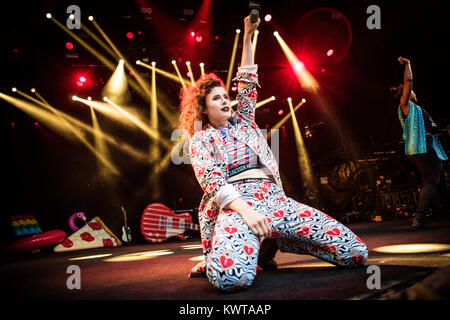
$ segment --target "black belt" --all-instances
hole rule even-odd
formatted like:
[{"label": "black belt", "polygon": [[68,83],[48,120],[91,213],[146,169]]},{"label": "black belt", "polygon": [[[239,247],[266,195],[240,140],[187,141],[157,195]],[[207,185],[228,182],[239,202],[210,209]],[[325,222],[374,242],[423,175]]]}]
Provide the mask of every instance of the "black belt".
[{"label": "black belt", "polygon": [[231,184],[242,183],[256,183],[267,181],[272,183],[272,180],[265,178],[247,178],[245,179],[239,180],[232,182],[231,183]]}]

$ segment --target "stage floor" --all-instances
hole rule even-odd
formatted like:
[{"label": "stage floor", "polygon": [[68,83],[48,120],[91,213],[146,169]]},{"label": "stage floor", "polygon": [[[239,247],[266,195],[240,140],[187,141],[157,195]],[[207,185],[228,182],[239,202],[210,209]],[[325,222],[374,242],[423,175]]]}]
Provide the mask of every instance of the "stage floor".
[{"label": "stage floor", "polygon": [[[405,292],[418,283],[433,287],[429,295],[438,292],[445,286],[449,287],[450,243],[450,217],[435,217],[430,220],[431,229],[426,231],[414,231],[409,226],[411,222],[404,220],[349,224],[349,228],[365,241],[369,249],[369,257],[365,267],[357,269],[341,269],[310,256],[277,252],[276,259],[279,266],[279,271],[259,271],[252,287],[238,293],[224,294],[219,292],[205,279],[191,279],[187,277],[190,269],[201,257],[200,239],[193,239],[185,241],[175,240],[160,244],[145,244],[59,253],[49,251],[12,257],[6,256],[1,266],[2,287],[8,299],[20,300],[24,299],[39,300],[57,299],[68,300],[186,300],[316,300],[379,299],[388,299]],[[381,289],[367,287],[368,279],[374,274],[367,269],[372,265],[380,266]],[[69,289],[67,283],[71,274],[67,268],[73,265],[79,267],[80,288]],[[389,253],[377,251],[384,246],[413,244],[436,244],[432,246],[418,246],[390,247],[395,250]]]}]

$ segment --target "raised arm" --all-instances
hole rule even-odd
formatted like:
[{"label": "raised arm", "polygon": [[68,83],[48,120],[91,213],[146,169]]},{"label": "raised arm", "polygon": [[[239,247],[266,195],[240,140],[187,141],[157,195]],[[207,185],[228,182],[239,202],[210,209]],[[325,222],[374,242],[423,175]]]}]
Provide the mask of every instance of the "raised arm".
[{"label": "raised arm", "polygon": [[241,66],[250,66],[254,65],[253,52],[253,48],[252,37],[254,33],[258,27],[261,21],[259,17],[257,23],[252,23],[250,19],[250,16],[247,16],[244,20],[244,29],[243,44],[243,48],[241,62]]},{"label": "raised arm", "polygon": [[243,46],[241,64],[238,70],[236,78],[233,80],[238,81],[238,96],[237,94],[238,106],[237,113],[243,118],[253,123],[254,118],[257,96],[256,86],[258,85],[257,66],[254,65],[252,37],[258,26],[261,20],[258,18],[257,23],[252,23],[248,15],[244,20],[244,27]]},{"label": "raised arm", "polygon": [[409,60],[399,56],[398,61],[403,65],[404,63],[405,67],[404,72],[403,86],[403,90],[402,95],[400,101],[400,106],[404,115],[408,115],[410,107],[409,102],[411,94],[412,88],[412,84],[413,78],[411,69],[410,62]]}]

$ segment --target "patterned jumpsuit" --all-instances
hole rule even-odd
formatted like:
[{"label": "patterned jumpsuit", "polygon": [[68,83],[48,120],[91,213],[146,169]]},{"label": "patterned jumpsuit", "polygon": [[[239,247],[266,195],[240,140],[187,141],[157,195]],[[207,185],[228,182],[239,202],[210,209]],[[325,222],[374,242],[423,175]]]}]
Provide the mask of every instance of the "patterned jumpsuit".
[{"label": "patterned jumpsuit", "polygon": [[[224,292],[237,291],[251,285],[256,275],[259,248],[263,238],[258,238],[245,223],[239,213],[225,209],[230,200],[240,197],[258,212],[266,216],[272,230],[272,237],[276,239],[279,249],[283,252],[311,255],[340,267],[356,267],[363,266],[368,256],[368,250],[363,241],[344,225],[319,210],[298,202],[287,196],[283,191],[276,161],[264,137],[254,121],[254,114],[256,99],[257,74],[250,72],[244,68],[239,68],[236,80],[239,80],[238,93],[238,109],[229,120],[227,132],[246,144],[256,153],[270,179],[249,179],[228,183],[227,179],[230,167],[227,158],[226,150],[218,130],[210,125],[205,129],[195,133],[190,142],[190,158],[196,177],[205,193],[200,204],[199,219],[205,260],[196,265],[191,271],[189,277],[198,277],[205,273],[211,283]],[[223,189],[231,190],[224,201],[220,193]]]}]

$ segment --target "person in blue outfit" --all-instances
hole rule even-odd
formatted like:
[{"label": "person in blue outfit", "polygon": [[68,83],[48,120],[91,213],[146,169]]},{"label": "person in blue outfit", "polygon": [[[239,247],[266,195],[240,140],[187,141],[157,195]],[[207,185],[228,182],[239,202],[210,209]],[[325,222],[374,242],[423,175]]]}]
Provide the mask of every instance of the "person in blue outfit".
[{"label": "person in blue outfit", "polygon": [[435,134],[438,128],[426,110],[417,105],[417,99],[416,95],[412,89],[413,83],[413,78],[410,61],[400,56],[398,60],[404,67],[404,75],[403,84],[397,87],[390,88],[395,100],[399,103],[398,110],[398,114],[401,125],[403,129],[403,139],[405,142],[405,152],[408,158],[416,165],[422,176],[423,181],[423,185],[420,191],[417,208],[413,218],[413,222],[412,227],[422,230],[427,229],[426,215],[433,203],[439,192],[448,212],[450,197],[450,192],[446,182],[446,178],[442,166],[442,161],[449,160],[438,138]]}]

